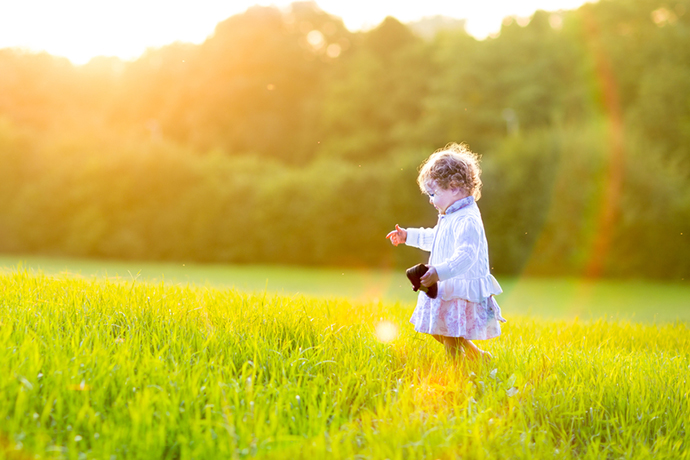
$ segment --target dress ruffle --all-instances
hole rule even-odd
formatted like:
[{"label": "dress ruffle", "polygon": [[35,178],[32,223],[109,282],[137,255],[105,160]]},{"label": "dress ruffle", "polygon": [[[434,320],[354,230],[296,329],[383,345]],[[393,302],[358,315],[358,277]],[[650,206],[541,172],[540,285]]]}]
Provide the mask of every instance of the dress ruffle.
[{"label": "dress ruffle", "polygon": [[501,333],[499,322],[505,322],[498,305],[493,296],[484,299],[480,302],[472,302],[464,299],[456,298],[449,300],[444,300],[440,298],[430,299],[425,293],[420,293],[417,306],[410,320],[417,332],[450,337],[462,337],[469,340],[484,340],[498,337]]},{"label": "dress ruffle", "polygon": [[499,284],[492,274],[490,274],[485,277],[473,279],[452,278],[448,280],[440,282],[440,292],[442,300],[450,301],[457,298],[466,299],[472,302],[480,303],[485,299],[493,295],[497,295],[503,292]]}]

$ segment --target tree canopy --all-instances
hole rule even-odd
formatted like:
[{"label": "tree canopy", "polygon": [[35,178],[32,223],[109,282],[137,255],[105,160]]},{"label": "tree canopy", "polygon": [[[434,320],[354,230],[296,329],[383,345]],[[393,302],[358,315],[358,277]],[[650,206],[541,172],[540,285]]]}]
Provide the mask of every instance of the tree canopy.
[{"label": "tree canopy", "polygon": [[79,67],[62,58],[10,49],[0,49],[0,251],[88,256],[235,262],[374,265],[404,265],[424,259],[414,250],[392,251],[382,237],[391,226],[433,225],[433,213],[415,186],[416,166],[433,151],[450,142],[464,142],[483,156],[484,197],[479,203],[485,218],[494,269],[500,273],[519,273],[666,277],[685,280],[690,270],[690,0],[601,0],[566,12],[537,11],[527,23],[506,17],[499,35],[479,41],[460,29],[439,28],[434,37],[420,36],[391,16],[370,31],[351,33],[340,19],[302,1],[285,11],[272,7],[253,7],[218,24],[213,35],[200,45],[177,43],[148,51],[131,63],[103,56]]}]

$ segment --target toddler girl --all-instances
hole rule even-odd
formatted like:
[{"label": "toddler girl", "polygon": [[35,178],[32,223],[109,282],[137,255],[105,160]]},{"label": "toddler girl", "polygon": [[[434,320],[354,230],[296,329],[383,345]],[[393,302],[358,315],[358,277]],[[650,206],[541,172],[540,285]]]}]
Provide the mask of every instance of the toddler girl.
[{"label": "toddler girl", "polygon": [[504,322],[500,309],[493,296],[503,292],[489,270],[488,246],[479,209],[475,202],[481,196],[479,157],[464,145],[450,144],[444,148],[434,153],[422,164],[417,181],[422,191],[427,194],[439,213],[438,223],[433,229],[423,228],[401,228],[397,225],[387,236],[395,246],[402,243],[430,252],[428,270],[421,280],[421,284],[428,287],[438,282],[438,294],[433,300],[420,291],[415,311],[410,320],[416,331],[430,334],[444,345],[449,355],[454,357],[463,352],[470,358],[491,358],[491,354],[478,348],[470,341],[490,339],[500,335],[499,321]]}]

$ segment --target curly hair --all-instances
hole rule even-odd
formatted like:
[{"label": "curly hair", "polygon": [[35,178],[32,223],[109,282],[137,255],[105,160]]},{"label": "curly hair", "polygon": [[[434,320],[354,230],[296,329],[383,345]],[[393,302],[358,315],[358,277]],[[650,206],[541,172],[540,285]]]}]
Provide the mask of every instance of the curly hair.
[{"label": "curly hair", "polygon": [[464,144],[451,143],[436,151],[419,166],[419,174],[417,180],[419,186],[423,193],[426,193],[426,187],[432,181],[441,188],[447,190],[455,188],[463,189],[477,200],[481,197],[482,184],[481,179],[480,156],[472,151]]}]

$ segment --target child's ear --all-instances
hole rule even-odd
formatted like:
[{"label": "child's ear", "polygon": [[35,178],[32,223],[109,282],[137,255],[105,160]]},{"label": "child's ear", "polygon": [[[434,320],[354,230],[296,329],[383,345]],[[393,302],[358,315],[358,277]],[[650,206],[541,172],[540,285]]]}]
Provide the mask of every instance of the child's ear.
[{"label": "child's ear", "polygon": [[453,194],[457,196],[459,195],[470,196],[464,188],[453,188],[451,189],[453,193]]}]

